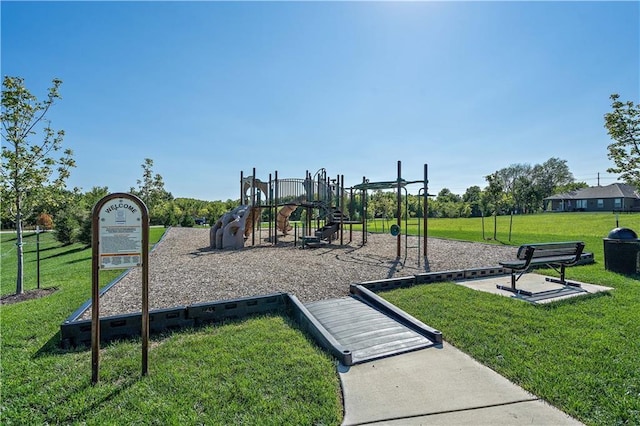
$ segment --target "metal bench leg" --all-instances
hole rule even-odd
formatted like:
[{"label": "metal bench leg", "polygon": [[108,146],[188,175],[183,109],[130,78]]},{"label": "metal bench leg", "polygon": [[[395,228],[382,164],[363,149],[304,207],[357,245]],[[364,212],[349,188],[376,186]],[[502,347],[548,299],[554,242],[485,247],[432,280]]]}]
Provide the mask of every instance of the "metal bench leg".
[{"label": "metal bench leg", "polygon": [[520,295],[531,296],[534,294],[529,291],[518,289],[516,287],[516,283],[518,279],[522,276],[525,271],[520,272],[516,278],[516,271],[512,269],[511,276],[511,286],[495,285],[499,289],[504,290]]},{"label": "metal bench leg", "polygon": [[560,269],[560,279],[558,279],[547,277],[544,279],[548,282],[551,282],[561,284],[565,286],[581,287],[581,284],[572,282],[566,281],[565,276],[565,265],[563,264]]}]

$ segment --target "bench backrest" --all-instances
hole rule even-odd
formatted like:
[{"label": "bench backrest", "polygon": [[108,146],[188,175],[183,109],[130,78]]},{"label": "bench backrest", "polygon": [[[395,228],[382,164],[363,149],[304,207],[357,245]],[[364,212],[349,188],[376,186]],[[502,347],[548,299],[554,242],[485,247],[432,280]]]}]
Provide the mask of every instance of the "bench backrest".
[{"label": "bench backrest", "polygon": [[574,261],[576,262],[580,259],[584,246],[584,242],[562,242],[558,243],[551,243],[529,244],[518,247],[517,259],[528,261],[538,258],[569,257],[569,256],[574,257]]}]

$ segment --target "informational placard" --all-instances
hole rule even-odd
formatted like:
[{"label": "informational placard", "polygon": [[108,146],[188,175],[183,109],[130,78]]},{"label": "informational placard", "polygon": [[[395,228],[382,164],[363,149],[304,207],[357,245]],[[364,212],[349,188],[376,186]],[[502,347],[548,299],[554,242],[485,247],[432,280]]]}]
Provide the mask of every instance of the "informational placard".
[{"label": "informational placard", "polygon": [[142,306],[141,319],[142,355],[142,375],[148,375],[149,319],[149,222],[148,209],[142,200],[133,194],[123,193],[113,193],[102,198],[94,206],[92,213],[92,296],[91,300],[92,310],[91,330],[92,338],[92,384],[96,384],[99,379],[100,351],[100,315],[99,311],[100,291],[100,269],[116,269],[142,266]]},{"label": "informational placard", "polygon": [[99,269],[120,269],[141,266],[142,250],[142,213],[140,207],[134,202],[126,198],[116,198],[102,206],[99,213]]}]

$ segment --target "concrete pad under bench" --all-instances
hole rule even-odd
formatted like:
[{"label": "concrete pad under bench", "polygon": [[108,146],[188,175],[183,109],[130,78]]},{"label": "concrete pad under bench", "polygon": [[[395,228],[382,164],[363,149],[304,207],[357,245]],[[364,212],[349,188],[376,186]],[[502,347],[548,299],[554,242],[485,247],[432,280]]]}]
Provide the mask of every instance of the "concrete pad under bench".
[{"label": "concrete pad under bench", "polygon": [[545,276],[534,273],[528,273],[521,276],[517,283],[517,288],[520,289],[537,293],[531,296],[520,294],[516,294],[506,290],[498,289],[496,285],[510,286],[510,275],[495,276],[470,280],[464,280],[456,281],[455,284],[464,286],[472,289],[491,293],[518,299],[536,304],[548,303],[564,299],[613,290],[613,288],[592,284],[584,283],[569,279],[568,281],[580,284],[580,287],[571,287],[551,282],[545,280]]}]

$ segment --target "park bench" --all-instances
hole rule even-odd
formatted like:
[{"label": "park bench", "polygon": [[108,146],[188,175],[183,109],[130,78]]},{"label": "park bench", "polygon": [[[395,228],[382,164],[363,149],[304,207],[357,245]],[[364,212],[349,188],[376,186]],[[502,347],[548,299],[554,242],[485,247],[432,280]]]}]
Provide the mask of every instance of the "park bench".
[{"label": "park bench", "polygon": [[560,274],[560,279],[546,277],[546,281],[554,282],[567,286],[580,287],[580,284],[566,281],[565,276],[565,267],[574,265],[580,260],[585,245],[584,242],[558,242],[556,243],[527,244],[519,247],[515,260],[500,262],[500,265],[507,269],[511,269],[511,286],[507,286],[497,285],[497,288],[508,291],[529,296],[535,295],[532,292],[516,288],[516,283],[521,276],[534,266],[547,266],[552,268]]}]

